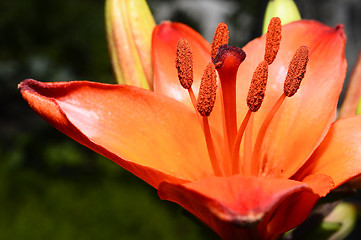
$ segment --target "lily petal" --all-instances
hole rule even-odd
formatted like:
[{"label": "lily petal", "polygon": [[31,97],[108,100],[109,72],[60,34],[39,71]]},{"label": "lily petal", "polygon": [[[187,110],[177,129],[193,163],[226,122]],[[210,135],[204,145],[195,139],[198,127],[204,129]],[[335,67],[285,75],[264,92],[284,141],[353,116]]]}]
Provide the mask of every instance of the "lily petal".
[{"label": "lily petal", "polygon": [[[274,62],[269,68],[269,78],[265,100],[260,110],[255,115],[254,140],[265,117],[274,104],[283,92],[283,85],[290,60],[298,47],[305,45],[309,47],[309,60],[305,77],[298,92],[292,98],[287,98],[275,116],[266,134],[260,155],[268,164],[265,170],[265,175],[276,177],[291,177],[309,157],[324,137],[335,116],[336,107],[346,72],[346,61],[344,56],[345,38],[342,26],[331,28],[315,21],[302,20],[285,25],[282,30],[282,38],[279,52]],[[250,69],[255,69],[258,63],[263,60],[265,35],[243,47],[248,56],[240,67],[238,77],[238,95],[240,99],[238,102],[245,101],[248,87],[252,72]],[[238,110],[240,119],[245,116],[247,109],[244,103]]]},{"label": "lily petal", "polygon": [[213,171],[210,165],[202,130],[195,114],[182,104],[165,96],[158,95],[153,92],[131,86],[121,85],[112,85],[81,81],[65,83],[43,83],[32,80],[26,80],[19,85],[23,97],[35,111],[59,130],[82,144],[107,157],[156,188],[161,181],[182,182],[191,181],[212,175]]},{"label": "lily petal", "polygon": [[360,162],[361,156],[361,116],[354,116],[356,117],[344,118],[333,123],[327,135],[320,145],[311,157],[293,178],[296,179],[301,179],[311,174],[324,174],[332,177],[336,187],[337,187],[349,180],[361,174],[361,166]]},{"label": "lily petal", "polygon": [[186,25],[179,23],[167,22],[160,23],[160,25],[156,26],[153,32],[152,47],[152,52],[154,76],[154,91],[160,93],[167,95],[179,101],[184,103],[193,108],[193,106],[190,100],[188,93],[179,83],[177,71],[175,66],[176,52],[177,41],[182,38],[186,39],[188,41],[193,52],[194,71],[194,80],[192,88],[196,95],[197,96],[200,84],[200,80],[207,65],[211,61],[210,52],[210,44],[198,33]]},{"label": "lily petal", "polygon": [[[182,184],[166,183],[168,182],[161,183],[159,187],[159,196],[163,199],[172,201],[177,203],[197,217],[208,225],[224,239],[247,239],[251,236],[261,240],[266,236],[275,236],[294,227],[306,218],[309,212],[319,197],[318,193],[314,193],[310,185],[301,182],[285,179],[270,179],[248,176],[235,175],[228,177],[213,177],[194,182]],[[310,183],[315,179],[310,179]]]}]

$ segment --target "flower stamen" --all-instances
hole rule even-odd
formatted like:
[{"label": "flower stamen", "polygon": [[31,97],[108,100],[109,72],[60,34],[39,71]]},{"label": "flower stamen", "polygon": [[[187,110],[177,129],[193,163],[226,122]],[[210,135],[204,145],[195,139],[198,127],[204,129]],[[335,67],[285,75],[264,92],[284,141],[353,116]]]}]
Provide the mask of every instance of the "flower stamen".
[{"label": "flower stamen", "polygon": [[240,173],[240,169],[239,154],[240,146],[242,139],[243,135],[248,124],[250,118],[252,114],[252,110],[248,110],[246,115],[242,122],[238,131],[233,145],[232,156],[232,174],[236,174]]},{"label": "flower stamen", "polygon": [[200,89],[198,94],[197,105],[197,109],[202,117],[203,121],[203,128],[205,136],[208,152],[213,170],[216,176],[222,176],[222,172],[217,159],[213,140],[211,134],[208,118],[214,106],[215,102],[216,95],[217,85],[216,73],[214,64],[211,61],[207,66],[202,77],[201,82]]},{"label": "flower stamen", "polygon": [[198,95],[197,104],[197,109],[199,113],[203,116],[209,116],[214,107],[216,95],[217,86],[217,82],[215,68],[214,64],[211,61],[207,66],[203,74]]},{"label": "flower stamen", "polygon": [[264,160],[263,159],[259,160],[260,156],[260,153],[264,138],[268,128],[273,118],[285,99],[286,95],[283,93],[268,113],[261,126],[258,133],[254,147],[253,152],[252,159],[253,165],[252,172],[256,174],[257,174],[257,169],[260,176],[263,171],[266,163],[262,161]]},{"label": "flower stamen", "polygon": [[300,86],[301,82],[304,77],[305,74],[308,61],[308,47],[306,46],[302,46],[297,49],[297,50],[292,59],[289,65],[289,70],[286,77],[284,84],[284,92],[287,97],[291,97],[292,96],[296,93]]},{"label": "flower stamen", "polygon": [[226,44],[228,44],[229,37],[229,33],[228,26],[224,23],[219,23],[219,24],[216,29],[212,42],[211,49],[211,56],[212,62],[217,54],[219,46]]},{"label": "flower stamen", "polygon": [[260,153],[264,138],[268,128],[273,118],[280,107],[284,101],[286,97],[291,97],[296,93],[300,86],[301,82],[305,76],[308,59],[308,46],[300,46],[295,53],[289,65],[287,75],[284,84],[284,93],[280,97],[275,104],[268,113],[260,128],[255,144],[252,161],[254,162],[255,172],[257,168],[259,176],[264,175],[267,168],[267,163],[264,159],[260,159]]},{"label": "flower stamen", "polygon": [[232,154],[232,158],[233,174],[239,173],[239,150],[243,135],[247,127],[249,130],[246,135],[244,147],[245,147],[243,164],[244,166],[243,168],[244,174],[249,174],[251,171],[252,144],[252,122],[249,123],[253,112],[256,112],[260,108],[264,98],[267,83],[268,75],[268,64],[264,61],[259,64],[254,72],[250,86],[247,98],[247,104],[249,109],[237,133],[233,146]]},{"label": "flower stamen", "polygon": [[249,108],[252,112],[256,112],[260,108],[262,103],[265,96],[265,92],[267,83],[268,75],[268,66],[266,61],[262,61],[257,67],[253,75],[253,76],[249,90],[247,97],[247,104]]},{"label": "flower stamen", "polygon": [[279,49],[282,37],[281,34],[282,27],[280,18],[276,17],[273,17],[270,21],[266,35],[265,53],[264,58],[268,65],[272,64],[275,59]]},{"label": "flower stamen", "polygon": [[194,108],[196,108],[196,100],[195,95],[191,87],[192,87],[193,81],[193,52],[187,40],[185,39],[179,39],[177,44],[176,61],[176,66],[180,83],[183,88],[187,89]]}]

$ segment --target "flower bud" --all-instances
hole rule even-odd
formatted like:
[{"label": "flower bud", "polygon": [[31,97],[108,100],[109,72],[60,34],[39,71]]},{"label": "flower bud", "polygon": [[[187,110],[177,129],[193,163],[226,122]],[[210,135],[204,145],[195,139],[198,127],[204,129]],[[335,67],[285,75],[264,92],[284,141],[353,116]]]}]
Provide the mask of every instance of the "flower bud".
[{"label": "flower bud", "polygon": [[267,32],[267,28],[270,21],[272,17],[278,17],[280,18],[283,25],[288,23],[294,21],[300,20],[301,18],[299,11],[296,5],[293,0],[270,0],[267,6],[265,14],[262,33],[264,34]]},{"label": "flower bud", "polygon": [[361,98],[360,98],[357,105],[356,111],[356,115],[361,115]]},{"label": "flower bud", "polygon": [[148,89],[152,87],[152,79],[153,77],[151,55],[151,42],[152,32],[155,26],[155,22],[148,6],[145,0],[107,0],[105,8],[106,26],[108,45],[111,57],[113,68],[117,82],[136,86]]},{"label": "flower bud", "polygon": [[[331,236],[329,235],[327,239],[345,239],[354,229],[356,225],[357,217],[357,208],[351,203],[342,202],[336,206],[331,213],[327,216],[326,217],[320,227],[325,226],[325,223],[337,223],[340,227]],[[328,230],[324,227],[325,233]]]}]

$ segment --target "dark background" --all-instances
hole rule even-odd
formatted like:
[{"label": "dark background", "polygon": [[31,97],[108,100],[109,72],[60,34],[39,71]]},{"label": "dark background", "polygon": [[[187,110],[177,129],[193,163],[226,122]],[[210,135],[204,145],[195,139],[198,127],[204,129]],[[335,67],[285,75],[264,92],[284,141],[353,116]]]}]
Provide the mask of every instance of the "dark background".
[{"label": "dark background", "polygon": [[[113,83],[113,79],[106,42],[104,22],[104,2],[99,0],[0,0],[0,102],[0,207],[0,239],[186,239],[218,239],[215,235],[176,204],[159,200],[156,191],[112,162],[94,153],[60,133],[36,115],[22,99],[17,89],[17,84],[28,77],[43,81],[67,81],[84,79],[93,81]],[[265,8],[267,1],[255,0],[231,1],[214,1],[196,0],[171,1],[154,0],[148,1],[157,22],[168,19],[187,23],[200,32],[210,41],[212,37],[212,32],[220,21],[226,22],[230,27],[232,44],[242,46],[248,41],[260,35]],[[340,23],[344,24],[348,40],[346,51],[349,69],[349,74],[361,49],[361,0],[298,0],[297,3],[304,18],[315,19],[332,26]]]}]

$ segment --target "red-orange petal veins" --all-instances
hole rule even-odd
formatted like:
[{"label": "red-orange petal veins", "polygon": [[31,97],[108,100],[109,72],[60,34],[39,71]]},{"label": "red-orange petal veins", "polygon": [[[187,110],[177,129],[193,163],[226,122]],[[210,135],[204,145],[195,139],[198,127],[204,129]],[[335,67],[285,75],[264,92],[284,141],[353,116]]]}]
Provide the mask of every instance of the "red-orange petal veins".
[{"label": "red-orange petal veins", "polygon": [[179,39],[178,43],[177,44],[176,67],[177,68],[179,81],[183,88],[187,89],[191,88],[193,81],[193,53],[191,48],[187,40],[185,39]]},{"label": "red-orange petal veins", "polygon": [[214,106],[216,95],[217,86],[216,73],[214,64],[211,61],[207,66],[205,70],[202,78],[201,81],[200,89],[198,94],[197,105],[197,109],[199,113],[203,116],[209,116]]},{"label": "red-orange petal veins", "polygon": [[280,18],[276,17],[275,17],[270,20],[270,21],[266,35],[266,40],[265,51],[264,60],[270,65],[274,60],[275,59],[279,49],[282,36],[281,37],[281,33],[282,27]]},{"label": "red-orange petal veins", "polygon": [[298,48],[291,61],[289,65],[289,67],[286,78],[284,84],[284,92],[287,97],[291,97],[292,96],[296,93],[300,86],[301,82],[303,79],[305,75],[308,61],[308,47],[306,46],[300,46],[302,47]]},{"label": "red-orange petal veins", "polygon": [[268,65],[266,61],[262,61],[257,67],[253,75],[247,98],[247,104],[250,110],[254,112],[258,111],[259,107],[260,108],[264,98],[267,83],[268,73]]},{"label": "red-orange petal veins", "polygon": [[228,44],[229,36],[229,32],[228,27],[225,23],[221,23],[218,25],[213,38],[211,48],[211,58],[213,62],[213,60],[217,54],[219,46],[226,44]]}]

